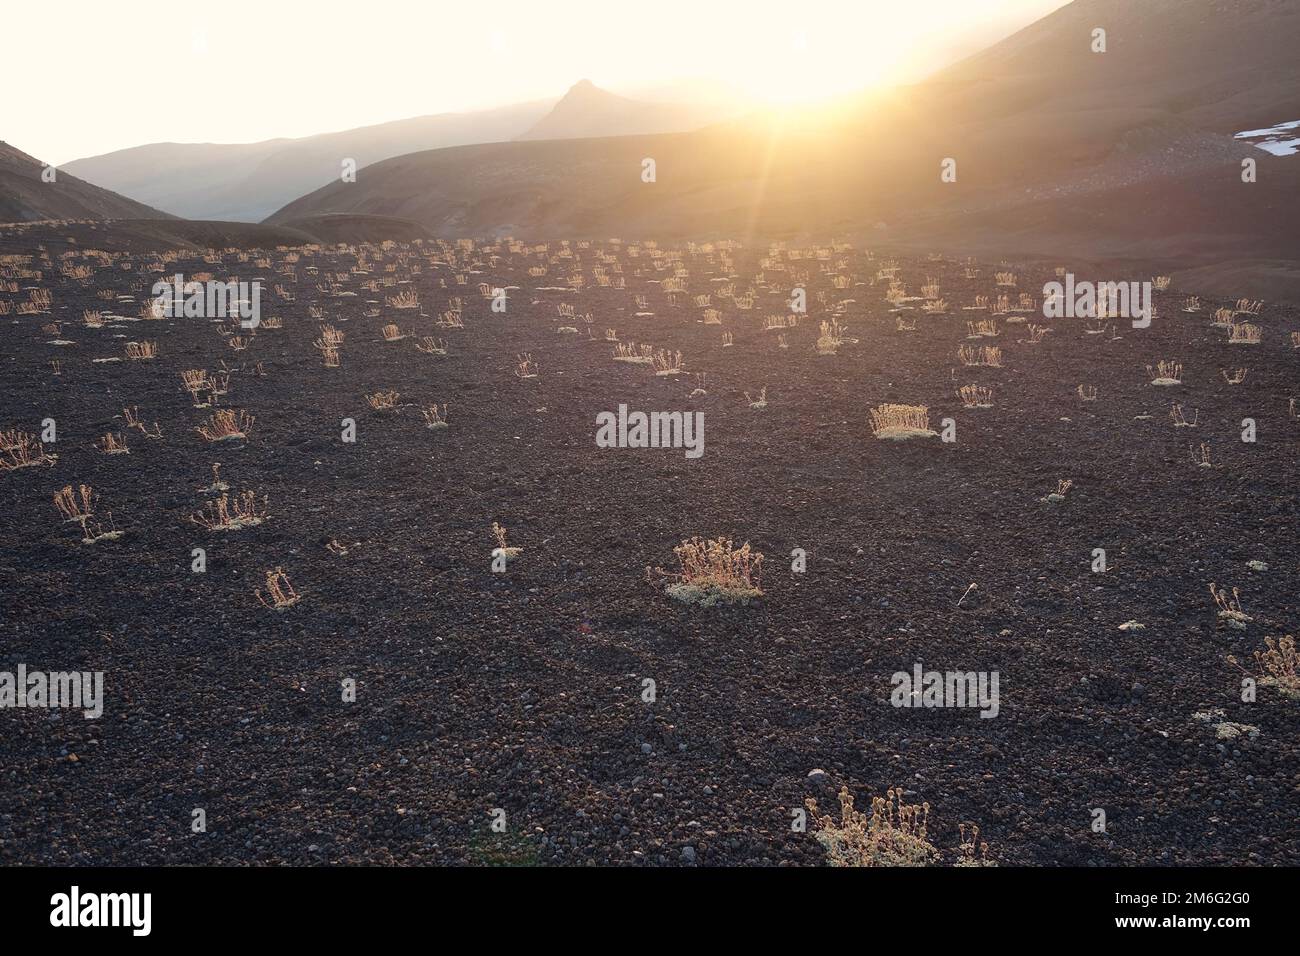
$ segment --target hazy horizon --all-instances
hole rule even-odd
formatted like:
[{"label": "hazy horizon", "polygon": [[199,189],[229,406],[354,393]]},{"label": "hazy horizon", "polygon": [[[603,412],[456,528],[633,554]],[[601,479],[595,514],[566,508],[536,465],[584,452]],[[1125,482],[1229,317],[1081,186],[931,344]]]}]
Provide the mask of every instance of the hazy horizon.
[{"label": "hazy horizon", "polygon": [[[156,142],[237,143],[308,136],[436,113],[471,111],[560,96],[580,78],[626,96],[685,82],[727,86],[758,105],[818,99],[852,91],[913,81],[1067,4],[1068,0],[915,0],[907,5],[866,0],[847,11],[828,0],[803,2],[791,23],[788,4],[720,2],[703,6],[672,0],[620,13],[588,0],[580,0],[565,18],[518,0],[507,0],[491,9],[403,10],[392,0],[379,0],[362,8],[337,0],[323,0],[306,16],[299,9],[232,0],[215,20],[203,6],[143,0],[124,10],[73,0],[60,18],[33,7],[8,12],[10,35],[24,39],[6,54],[16,76],[46,76],[34,95],[8,104],[0,138],[43,161],[61,165],[71,160]],[[50,77],[50,51],[67,65]],[[253,31],[226,30],[222,24],[255,23]],[[51,100],[58,104],[59,123],[50,123]],[[66,30],[69,16],[78,20],[75,35]]]}]

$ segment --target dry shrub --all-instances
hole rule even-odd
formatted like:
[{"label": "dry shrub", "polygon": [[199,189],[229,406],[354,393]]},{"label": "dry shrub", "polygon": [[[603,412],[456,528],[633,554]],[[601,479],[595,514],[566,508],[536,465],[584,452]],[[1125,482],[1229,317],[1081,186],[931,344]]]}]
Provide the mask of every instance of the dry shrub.
[{"label": "dry shrub", "polygon": [[934,437],[938,434],[929,427],[927,406],[915,406],[900,404],[881,404],[870,411],[872,434],[878,439],[893,440],[903,440],[915,437]]},{"label": "dry shrub", "polygon": [[680,568],[678,575],[667,575],[675,580],[665,589],[669,596],[685,602],[710,606],[720,603],[747,603],[752,598],[761,596],[760,575],[763,555],[752,550],[748,543],[737,549],[729,538],[705,539],[693,536],[674,549]]},{"label": "dry shrub", "polygon": [[43,466],[52,466],[57,460],[57,456],[46,453],[42,443],[35,440],[29,434],[16,430],[0,431],[0,468],[0,472],[17,470],[26,467]]},{"label": "dry shrub", "polygon": [[1229,328],[1229,344],[1259,344],[1262,338],[1262,330],[1260,326],[1250,323],[1232,323]]},{"label": "dry shrub", "polygon": [[1297,655],[1294,637],[1288,635],[1280,638],[1265,637],[1267,650],[1255,652],[1254,657],[1265,673],[1260,682],[1275,687],[1286,696],[1300,700],[1300,659]]},{"label": "dry shrub", "polygon": [[1169,360],[1160,360],[1155,367],[1148,365],[1146,369],[1153,385],[1174,385],[1181,384],[1182,367],[1181,363]]},{"label": "dry shrub", "polygon": [[508,561],[517,557],[524,552],[522,548],[507,545],[507,529],[494,521],[491,527],[493,535],[497,542],[497,547],[493,552],[493,557],[502,557]]},{"label": "dry shrub", "polygon": [[191,516],[190,520],[210,531],[232,531],[261,524],[268,516],[265,510],[266,498],[262,497],[261,504],[263,510],[259,511],[257,497],[253,491],[245,491],[233,499],[228,495],[223,493],[219,499],[207,501],[204,510]]},{"label": "dry shrub", "polygon": [[962,400],[964,408],[993,408],[993,390],[988,387],[971,384],[962,387],[957,390],[957,395]]},{"label": "dry shrub", "polygon": [[959,347],[958,358],[965,366],[978,366],[1001,367],[1002,352],[1000,348],[990,346],[974,347],[964,345]]},{"label": "dry shrub", "polygon": [[420,304],[418,294],[412,290],[408,290],[386,299],[388,305],[393,308],[398,309],[414,309],[418,308]]},{"label": "dry shrub", "polygon": [[1253,622],[1253,618],[1245,613],[1239,594],[1239,589],[1234,587],[1230,594],[1226,588],[1218,588],[1215,583],[1210,583],[1209,589],[1218,610],[1218,616],[1226,625],[1235,629],[1245,629],[1247,623]]},{"label": "dry shrub", "polygon": [[448,408],[446,404],[440,406],[436,403],[421,410],[428,427],[432,429],[448,428],[447,414]]},{"label": "dry shrub", "polygon": [[841,819],[837,822],[827,815],[818,816],[818,806],[814,799],[807,799],[806,804],[819,828],[815,836],[826,850],[828,862],[833,866],[876,867],[911,867],[926,866],[938,859],[938,851],[927,839],[929,804],[909,805],[902,803],[902,788],[890,788],[885,797],[873,797],[870,815],[856,810],[853,797],[845,786],[839,792]]},{"label": "dry shrub", "polygon": [[205,440],[214,442],[240,439],[244,439],[256,419],[243,410],[220,409],[215,411],[205,424],[198,426],[198,431]]},{"label": "dry shrub", "polygon": [[834,318],[829,321],[821,321],[819,334],[816,345],[817,354],[834,355],[844,342],[845,338],[845,330]]},{"label": "dry shrub", "polygon": [[277,567],[275,570],[265,572],[265,581],[266,593],[270,601],[265,598],[261,589],[255,590],[255,595],[258,601],[266,608],[278,611],[282,611],[298,603],[300,597],[281,568]]}]

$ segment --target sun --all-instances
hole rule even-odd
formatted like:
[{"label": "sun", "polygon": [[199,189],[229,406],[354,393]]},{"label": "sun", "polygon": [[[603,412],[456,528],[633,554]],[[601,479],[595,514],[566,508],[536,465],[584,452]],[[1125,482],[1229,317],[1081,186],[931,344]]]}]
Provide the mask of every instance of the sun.
[{"label": "sun", "polygon": [[896,49],[884,39],[887,34],[875,33],[874,40],[853,36],[838,36],[826,33],[814,34],[795,32],[776,43],[768,56],[751,58],[735,64],[740,84],[754,98],[773,105],[785,106],[824,100],[843,94],[867,89],[888,81],[891,73],[905,55],[906,49]]}]

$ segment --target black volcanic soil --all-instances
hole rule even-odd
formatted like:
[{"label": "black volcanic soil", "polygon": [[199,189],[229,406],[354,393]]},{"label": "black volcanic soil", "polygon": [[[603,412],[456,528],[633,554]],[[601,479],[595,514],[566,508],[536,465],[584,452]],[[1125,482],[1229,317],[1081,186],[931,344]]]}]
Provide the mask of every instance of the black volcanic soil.
[{"label": "black volcanic soil", "polygon": [[[1300,355],[1288,341],[1300,314],[1264,307],[1262,345],[1232,347],[1210,321],[1216,302],[1184,315],[1181,294],[1160,294],[1153,326],[1088,336],[1080,319],[1054,320],[1044,342],[1029,345],[1024,324],[1001,324],[1003,368],[963,368],[955,358],[973,313],[915,317],[918,331],[900,332],[875,276],[883,261],[855,252],[761,264],[767,250],[683,251],[689,294],[670,304],[648,255],[617,254],[627,290],[596,285],[598,242],[530,277],[545,256],[428,244],[371,249],[371,274],[344,278],[345,298],[319,288],[356,264],[352,251],[303,250],[295,284],[234,254],[101,268],[84,284],[35,259],[54,295],[52,314],[0,317],[0,429],[58,422],[57,465],[0,473],[0,670],[104,670],[105,715],[0,710],[0,861],[7,863],[272,863],[821,864],[825,855],[811,834],[791,832],[791,809],[849,786],[861,806],[893,784],[931,805],[930,837],[952,863],[961,822],[975,821],[1000,864],[1299,864],[1300,704],[1262,686],[1256,703],[1241,702],[1241,670],[1266,637],[1295,631],[1300,575],[1295,527],[1300,423],[1288,414]],[[206,319],[80,324],[100,288],[135,297],[115,310],[133,317],[154,279],[177,271],[266,280],[264,315],[284,318],[237,353]],[[645,579],[646,565],[673,567],[673,546],[691,535],[731,535],[765,554],[764,598],[745,608],[678,605]],[[891,707],[890,676],[920,661],[926,669],[999,671],[1000,715]],[[703,410],[706,451],[597,449],[594,418],[624,402],[636,410]],[[257,416],[246,443],[206,444],[179,372],[232,367],[227,405]],[[212,534],[192,523],[215,461],[232,488],[267,496],[271,518],[256,529]],[[694,375],[672,380],[610,360],[611,345],[588,341],[584,313],[625,339],[681,350],[688,371],[706,373],[707,397],[691,399]],[[956,419],[956,443],[874,440],[868,409],[892,401],[929,405],[931,420]],[[57,489],[90,483],[126,535],[86,547],[50,504]],[[958,262],[901,260],[909,293],[934,276],[953,310],[996,292],[991,261],[969,280]],[[92,446],[127,406],[163,429],[160,441],[129,432],[130,455],[106,456]],[[801,273],[811,308],[781,350],[760,319],[780,313]],[[758,297],[751,312],[713,295],[725,326],[704,326],[691,299],[726,279]],[[303,599],[277,614],[254,599],[265,570],[281,566]],[[1241,632],[1218,623],[1207,585],[1236,586],[1253,621]],[[814,354],[817,322],[840,300],[851,343],[833,357]],[[322,368],[312,305],[346,335],[341,369]],[[440,359],[379,335],[388,321],[449,343]],[[1215,707],[1260,733],[1225,741],[1191,715]],[[491,573],[493,520],[525,551],[504,574]],[[1153,388],[1143,367],[1165,358],[1184,364],[1182,387]],[[995,408],[964,411],[953,390],[971,382],[994,387]],[[157,360],[94,363],[140,338],[159,342]],[[477,294],[477,283],[518,285],[503,316]],[[417,405],[449,403],[450,429],[427,430]],[[451,294],[464,297],[464,330],[436,328]],[[424,314],[387,307],[384,296],[416,288]],[[1009,266],[1036,298],[1052,273]],[[395,388],[401,408],[374,412],[363,396]],[[1172,402],[1200,412],[1197,428],[1173,428]],[[582,292],[539,291],[577,272],[586,278]],[[512,374],[521,351],[541,366],[533,381]],[[1060,478],[1075,482],[1063,504],[1042,502]],[[1195,467],[1188,448],[1208,442],[1214,467]],[[767,386],[767,409],[751,410],[742,393]],[[1247,366],[1246,383],[1229,387],[1219,370]],[[807,573],[790,573],[791,549],[807,549]],[[508,833],[491,833],[491,809],[506,810]],[[1092,549],[1106,548],[1110,570],[1091,572]],[[190,572],[194,547],[207,549],[207,573]],[[1257,443],[1239,440],[1245,417],[1258,421]],[[342,419],[356,419],[357,443],[341,442]],[[193,809],[206,810],[207,833],[191,833]],[[279,281],[298,295],[282,305],[269,290]],[[1093,808],[1106,810],[1108,833],[1092,832]],[[362,279],[411,281],[366,293]],[[646,294],[652,316],[635,316],[634,293]],[[356,703],[341,701],[343,679],[357,681]],[[643,679],[656,681],[657,702],[641,702]],[[1076,385],[1096,385],[1098,401],[1080,402]],[[24,302],[29,279],[0,298]]]}]

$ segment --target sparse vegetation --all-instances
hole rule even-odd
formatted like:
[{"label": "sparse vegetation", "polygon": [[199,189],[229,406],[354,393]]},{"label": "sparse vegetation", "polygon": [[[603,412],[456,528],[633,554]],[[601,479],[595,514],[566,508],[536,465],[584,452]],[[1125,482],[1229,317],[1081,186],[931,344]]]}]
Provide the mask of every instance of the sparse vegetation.
[{"label": "sparse vegetation", "polygon": [[912,805],[904,803],[902,788],[890,788],[884,797],[873,797],[870,814],[856,809],[852,795],[845,786],[839,791],[840,821],[821,814],[815,799],[807,799],[806,804],[817,825],[816,838],[826,850],[827,863],[842,867],[912,867],[927,866],[939,860],[939,852],[929,841],[927,830],[930,804]]},{"label": "sparse vegetation", "polygon": [[282,569],[278,567],[265,572],[264,590],[260,588],[255,590],[255,595],[258,601],[265,608],[279,612],[287,609],[297,604],[301,598]]},{"label": "sparse vegetation", "polygon": [[927,407],[901,404],[885,404],[876,407],[870,412],[872,433],[877,439],[890,440],[904,440],[912,438],[936,437],[938,433],[929,428],[929,412]]},{"label": "sparse vegetation", "polygon": [[215,442],[245,439],[255,420],[253,416],[242,410],[220,409],[214,411],[206,423],[198,427],[198,431],[205,440]]},{"label": "sparse vegetation", "polygon": [[1300,699],[1300,658],[1297,654],[1294,636],[1287,635],[1280,638],[1265,637],[1266,650],[1256,651],[1254,657],[1264,673],[1260,683],[1274,687],[1284,695],[1293,699]]},{"label": "sparse vegetation", "polygon": [[684,541],[674,549],[679,565],[679,572],[675,574],[647,569],[647,576],[660,575],[671,579],[665,592],[677,601],[709,607],[718,604],[745,604],[763,594],[759,584],[763,555],[752,550],[748,542],[737,549],[730,538],[707,539],[694,537]]}]

